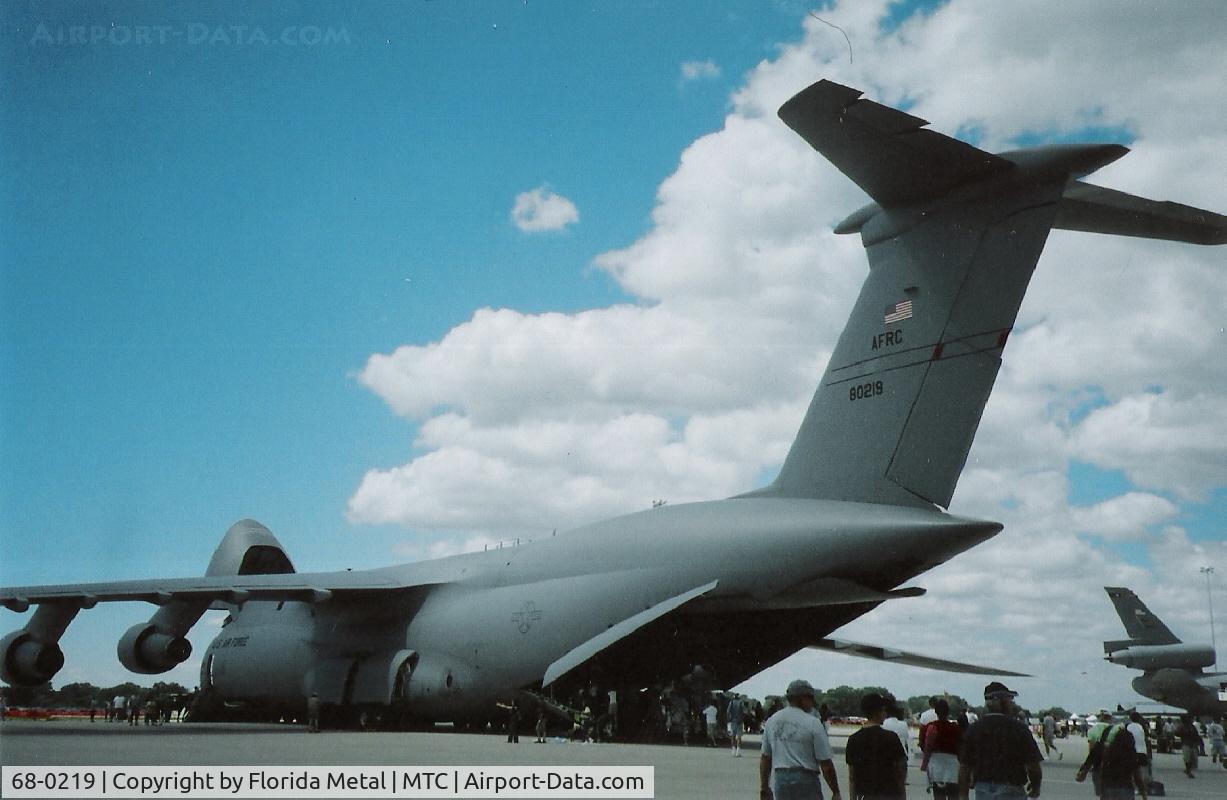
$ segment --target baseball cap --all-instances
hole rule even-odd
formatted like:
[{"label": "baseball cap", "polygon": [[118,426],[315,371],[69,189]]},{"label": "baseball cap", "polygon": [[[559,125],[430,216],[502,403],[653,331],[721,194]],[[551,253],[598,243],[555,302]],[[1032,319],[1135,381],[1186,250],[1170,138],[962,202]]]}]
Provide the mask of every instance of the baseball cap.
[{"label": "baseball cap", "polygon": [[984,687],[984,695],[985,699],[997,697],[1016,697],[1018,693],[1009,689],[1009,688],[999,681],[994,681]]},{"label": "baseball cap", "polygon": [[815,692],[811,684],[807,681],[803,679],[798,679],[791,682],[788,686],[786,692],[786,697],[801,697],[805,696],[814,697]]}]

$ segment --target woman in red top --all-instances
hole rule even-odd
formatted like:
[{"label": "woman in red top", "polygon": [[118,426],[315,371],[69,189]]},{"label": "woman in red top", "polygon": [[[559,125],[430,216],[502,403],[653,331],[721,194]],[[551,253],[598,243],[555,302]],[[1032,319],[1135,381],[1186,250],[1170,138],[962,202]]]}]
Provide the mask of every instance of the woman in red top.
[{"label": "woman in red top", "polygon": [[924,741],[922,742],[923,756],[920,768],[927,773],[934,800],[956,800],[958,792],[958,774],[959,768],[958,755],[961,733],[958,723],[949,719],[949,703],[944,699],[939,699],[934,706],[938,719],[926,726]]}]

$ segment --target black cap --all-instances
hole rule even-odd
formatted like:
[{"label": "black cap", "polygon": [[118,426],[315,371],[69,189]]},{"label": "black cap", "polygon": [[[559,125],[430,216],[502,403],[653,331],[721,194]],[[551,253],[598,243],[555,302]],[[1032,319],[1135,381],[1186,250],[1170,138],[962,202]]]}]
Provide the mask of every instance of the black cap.
[{"label": "black cap", "polygon": [[1011,698],[1016,697],[1018,693],[1009,689],[1009,688],[999,681],[995,681],[984,687],[984,696],[986,700],[1001,697],[1007,697]]}]

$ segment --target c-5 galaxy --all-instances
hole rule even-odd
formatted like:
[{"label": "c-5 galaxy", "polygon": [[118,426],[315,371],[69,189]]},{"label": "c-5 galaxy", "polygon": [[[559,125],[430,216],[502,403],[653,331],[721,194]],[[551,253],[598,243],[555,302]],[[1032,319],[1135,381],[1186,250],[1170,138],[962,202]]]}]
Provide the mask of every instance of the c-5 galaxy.
[{"label": "c-5 galaxy", "polygon": [[1143,674],[1133,679],[1132,688],[1145,697],[1201,715],[1215,716],[1227,714],[1227,673],[1208,673],[1203,671],[1217,662],[1215,651],[1211,645],[1184,643],[1128,588],[1104,587],[1114,605],[1130,639],[1104,642],[1105,660],[1127,667],[1143,670]]},{"label": "c-5 galaxy", "polygon": [[992,154],[925,128],[923,119],[861,98],[861,92],[824,79],[784,103],[778,116],[874,200],[839,223],[836,233],[861,235],[870,271],[781,470],[770,485],[732,498],[644,510],[524,545],[366,571],[296,573],[278,540],[260,524],[245,519],[229,529],[202,577],[2,588],[0,602],[13,611],[38,607],[24,627],[0,640],[4,681],[24,685],[47,682],[64,663],[57,641],[78,612],[101,602],[135,600],[156,604],[157,612],[119,637],[118,658],[126,668],[141,674],[162,673],[187,659],[191,649],[185,635],[208,608],[226,608],[230,617],[202,659],[201,690],[216,699],[300,706],[312,692],[337,713],[378,710],[389,717],[440,720],[489,719],[495,703],[556,692],[561,699],[583,686],[620,689],[622,715],[641,690],[691,676],[699,664],[718,686],[732,686],[806,647],[958,670],[991,670],[827,638],[835,630],[886,602],[924,593],[903,584],[998,533],[1001,524],[947,513],[1022,299],[1051,227],[1208,244],[1227,243],[1227,217],[1094,186],[1080,179],[1128,152],[1117,144],[1062,144]]}]

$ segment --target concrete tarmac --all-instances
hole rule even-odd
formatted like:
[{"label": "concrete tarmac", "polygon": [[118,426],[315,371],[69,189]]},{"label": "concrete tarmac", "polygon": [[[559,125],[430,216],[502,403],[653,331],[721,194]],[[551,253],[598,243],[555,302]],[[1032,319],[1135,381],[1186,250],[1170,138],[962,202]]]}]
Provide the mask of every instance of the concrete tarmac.
[{"label": "concrete tarmac", "polygon": [[[555,743],[534,745],[532,735],[522,736],[520,744],[507,744],[504,736],[451,733],[398,733],[327,731],[313,736],[300,727],[286,725],[175,723],[154,727],[72,720],[34,721],[9,719],[0,725],[0,763],[5,766],[220,765],[242,766],[475,765],[531,765],[554,766],[605,765],[654,765],[656,797],[667,800],[758,797],[758,757],[756,737],[747,737],[745,757],[733,758],[727,749],[696,746]],[[1196,779],[1185,778],[1179,755],[1156,755],[1155,778],[1166,784],[1167,797],[1194,800],[1224,800],[1227,796],[1227,770],[1203,757]],[[1090,782],[1076,783],[1073,776],[1086,752],[1085,740],[1076,738],[1057,742],[1063,759],[1044,762],[1043,797],[1053,800],[1095,800]],[[837,727],[831,732],[842,789],[846,792],[847,777],[842,755],[845,739],[854,729]],[[909,773],[908,800],[928,800],[924,777],[914,761]]]}]

